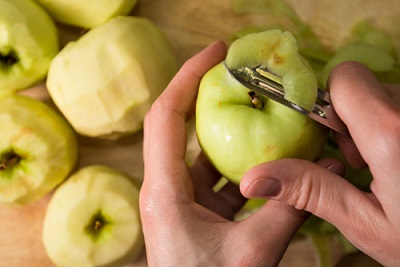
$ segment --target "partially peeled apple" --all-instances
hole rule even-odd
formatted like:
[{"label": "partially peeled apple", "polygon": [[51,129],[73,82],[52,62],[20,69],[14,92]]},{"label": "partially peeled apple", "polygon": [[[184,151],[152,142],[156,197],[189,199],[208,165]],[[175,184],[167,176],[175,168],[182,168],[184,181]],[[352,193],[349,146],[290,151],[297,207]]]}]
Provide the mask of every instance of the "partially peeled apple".
[{"label": "partially peeled apple", "polygon": [[104,24],[91,30],[78,40],[70,43],[55,57],[51,64],[46,85],[53,100],[57,106],[78,133],[88,136],[114,139],[124,135],[136,132],[142,128],[144,117],[153,102],[165,88],[176,72],[176,59],[166,38],[159,28],[148,19],[136,17],[121,16],[111,20]]},{"label": "partially peeled apple", "polygon": [[[262,95],[258,95],[259,105],[253,105],[254,92],[241,85],[225,68],[221,63],[208,71],[201,81],[196,106],[196,129],[200,146],[210,161],[221,174],[231,181],[238,184],[244,173],[254,166],[264,162],[286,157],[291,157],[314,160],[319,156],[323,149],[328,131],[326,127],[295,111]],[[263,32],[249,34],[235,41],[229,48],[225,64],[230,68],[251,67],[261,66],[282,77],[286,98],[303,106],[312,106],[316,99],[317,79],[312,69],[298,53],[295,40],[290,32],[283,32],[279,30],[271,30]]]}]

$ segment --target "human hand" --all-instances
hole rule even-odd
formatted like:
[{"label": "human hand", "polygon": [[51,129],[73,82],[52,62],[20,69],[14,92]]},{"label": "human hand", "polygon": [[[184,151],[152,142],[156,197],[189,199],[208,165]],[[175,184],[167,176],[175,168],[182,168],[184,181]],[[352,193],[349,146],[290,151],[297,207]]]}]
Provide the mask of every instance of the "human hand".
[{"label": "human hand", "polygon": [[198,86],[202,76],[212,67],[223,60],[226,54],[226,47],[221,41],[213,44],[189,60],[184,65],[163,93],[155,102],[145,120],[144,133],[144,153],[145,175],[140,195],[140,208],[149,266],[276,266],[281,259],[292,237],[308,216],[308,213],[297,210],[290,206],[279,202],[269,202],[253,215],[240,222],[232,221],[234,215],[243,205],[246,199],[241,195],[237,185],[229,184],[215,194],[212,189],[221,176],[201,154],[193,166],[189,167],[185,161],[185,155],[187,143],[186,123],[193,111],[196,100]]},{"label": "human hand", "polygon": [[347,62],[335,68],[332,72],[328,83],[333,103],[338,114],[347,125],[352,138],[347,137],[339,134],[335,134],[336,141],[347,160],[355,167],[362,167],[368,165],[374,178],[371,185],[371,193],[362,192],[335,173],[341,173],[343,166],[332,159],[324,159],[314,163],[296,159],[284,159],[259,165],[249,171],[244,177],[240,186],[243,195],[250,198],[257,198],[261,197],[282,202],[302,210],[308,211],[336,226],[348,240],[361,250],[385,266],[400,266],[400,252],[398,246],[400,242],[400,200],[399,196],[400,184],[400,87],[392,85],[381,85],[372,73],[360,64],[353,62]]}]

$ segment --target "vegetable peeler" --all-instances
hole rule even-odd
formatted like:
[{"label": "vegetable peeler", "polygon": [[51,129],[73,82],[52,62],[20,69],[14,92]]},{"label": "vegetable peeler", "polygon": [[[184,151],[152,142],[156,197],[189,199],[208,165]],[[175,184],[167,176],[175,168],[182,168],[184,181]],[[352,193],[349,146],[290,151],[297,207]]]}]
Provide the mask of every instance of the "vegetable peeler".
[{"label": "vegetable peeler", "polygon": [[278,76],[266,69],[259,66],[253,67],[242,67],[237,69],[228,67],[224,60],[223,64],[230,74],[239,82],[251,91],[263,95],[300,113],[301,113],[339,133],[349,136],[348,130],[346,126],[336,113],[331,103],[331,99],[329,93],[326,91],[318,88],[316,102],[312,110],[308,110],[284,98],[284,89],[282,85],[282,79]]}]

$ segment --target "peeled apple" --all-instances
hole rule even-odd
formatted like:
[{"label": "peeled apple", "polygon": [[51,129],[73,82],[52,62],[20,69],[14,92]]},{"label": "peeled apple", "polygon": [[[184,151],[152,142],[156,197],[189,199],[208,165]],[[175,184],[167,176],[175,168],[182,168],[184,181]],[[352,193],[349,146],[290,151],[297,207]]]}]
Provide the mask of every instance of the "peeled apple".
[{"label": "peeled apple", "polygon": [[91,30],[78,40],[70,43],[58,54],[51,64],[48,75],[47,86],[53,101],[78,133],[92,137],[115,138],[138,131],[142,128],[144,117],[153,102],[165,88],[176,72],[176,59],[167,40],[159,28],[148,19],[136,17],[121,16],[111,20],[104,24]]}]

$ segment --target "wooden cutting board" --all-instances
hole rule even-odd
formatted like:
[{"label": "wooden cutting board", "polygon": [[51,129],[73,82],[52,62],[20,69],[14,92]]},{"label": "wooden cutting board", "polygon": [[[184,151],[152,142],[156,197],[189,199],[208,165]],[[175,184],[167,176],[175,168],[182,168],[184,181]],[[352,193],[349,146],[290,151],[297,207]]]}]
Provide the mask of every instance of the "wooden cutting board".
[{"label": "wooden cutting board", "polygon": [[[264,25],[276,21],[277,17],[267,17],[263,15],[236,15],[231,8],[232,0],[206,0],[198,1],[176,0],[139,0],[137,7],[133,10],[132,15],[148,17],[158,25],[166,35],[171,44],[180,65],[190,57],[215,40],[221,39],[229,43],[232,34],[243,27],[251,25]],[[0,267],[48,267],[53,266],[45,253],[41,240],[41,235],[43,218],[50,195],[33,204],[25,207],[0,207]],[[354,0],[350,1],[346,0],[304,0],[300,1],[292,0],[286,0],[290,5],[295,7],[300,17],[309,23],[326,46],[336,47],[341,39],[346,37],[350,27],[354,22],[362,18],[373,17],[381,21],[400,12],[400,0]],[[83,137],[79,137],[80,147],[80,159],[78,167],[94,164],[106,164],[128,173],[141,182],[143,174],[142,147],[143,133],[139,133],[117,141],[106,141]],[[309,241],[303,238],[298,238],[292,242],[280,266],[291,266],[304,267],[316,266],[316,255]],[[51,104],[44,82],[24,92],[27,94]],[[60,30],[61,38],[63,44],[78,37],[80,31],[74,28],[61,26]],[[198,150],[193,133],[189,148],[189,157],[194,157]],[[128,266],[147,266],[144,250],[142,255]],[[341,251],[337,242],[333,240],[334,258],[335,263],[341,256]]]}]

